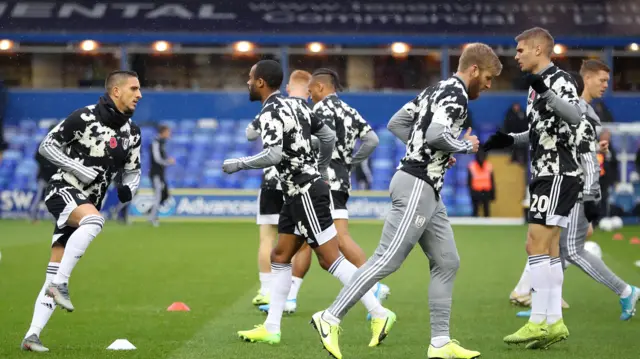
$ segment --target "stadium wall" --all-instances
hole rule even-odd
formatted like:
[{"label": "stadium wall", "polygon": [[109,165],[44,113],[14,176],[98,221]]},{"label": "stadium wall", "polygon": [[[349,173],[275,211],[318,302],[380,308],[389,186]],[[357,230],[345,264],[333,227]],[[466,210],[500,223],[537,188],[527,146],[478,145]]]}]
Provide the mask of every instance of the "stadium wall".
[{"label": "stadium wall", "polygon": [[[249,102],[247,91],[223,92],[160,91],[144,91],[142,100],[139,105],[134,118],[137,122],[207,118],[226,119],[252,119],[259,110],[259,104]],[[97,90],[14,90],[9,91],[7,109],[5,115],[6,124],[15,124],[22,119],[63,118],[79,107],[95,103],[102,92]],[[385,124],[388,120],[399,108],[416,95],[418,91],[397,93],[345,93],[340,95],[354,107],[371,123],[377,125]],[[516,92],[485,94],[479,99],[470,103],[474,125],[491,127],[500,126],[509,107],[516,101],[525,107],[526,97],[524,93]],[[640,95],[619,95],[607,96],[604,100],[617,122],[633,122],[640,112]]]},{"label": "stadium wall", "polygon": [[[237,190],[172,189],[171,198],[160,208],[159,216],[162,221],[166,220],[183,222],[225,220],[255,221],[258,206],[257,201],[257,191]],[[391,203],[388,192],[382,191],[353,191],[348,205],[350,220],[381,222],[391,207]],[[29,209],[36,193],[29,190],[6,190],[0,192],[0,218],[22,219],[29,218]],[[148,189],[141,189],[128,208],[130,217],[134,221],[146,221],[146,214],[152,204],[152,192]],[[450,217],[451,222],[455,224],[498,225],[519,225],[524,223],[523,218],[494,218]],[[102,210],[103,214],[108,217],[111,211],[118,203],[116,192],[112,189],[106,197]],[[47,211],[45,206],[42,202],[39,208],[40,218],[51,219],[51,215]]]}]

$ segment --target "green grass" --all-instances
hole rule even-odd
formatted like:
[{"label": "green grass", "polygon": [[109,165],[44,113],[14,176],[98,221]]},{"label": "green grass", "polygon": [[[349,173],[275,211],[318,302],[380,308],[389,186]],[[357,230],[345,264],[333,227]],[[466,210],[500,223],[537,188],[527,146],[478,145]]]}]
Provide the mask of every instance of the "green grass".
[{"label": "green grass", "polygon": [[[279,346],[243,343],[235,336],[236,331],[250,328],[264,320],[264,316],[251,306],[250,301],[258,287],[256,258],[257,227],[247,223],[167,223],[156,229],[140,223],[129,227],[108,223],[104,231],[94,242],[73,273],[70,289],[76,312],[67,313],[57,310],[41,338],[51,350],[45,358],[237,358],[248,359],[281,358],[326,358],[316,334],[307,322],[313,313],[328,306],[340,289],[338,281],[320,269],[315,260],[300,292],[298,312],[283,319],[283,339]],[[502,337],[518,329],[525,321],[514,316],[518,309],[509,305],[508,296],[518,280],[525,261],[524,244],[525,227],[455,227],[455,234],[462,262],[455,286],[451,334],[469,348],[481,351],[485,358],[534,358],[542,354],[508,347],[502,343]],[[19,351],[19,344],[30,323],[35,298],[43,283],[52,229],[50,223],[34,225],[16,221],[0,221],[0,358],[24,358],[38,355]],[[402,268],[384,281],[391,287],[392,295],[385,304],[398,314],[399,320],[384,345],[368,349],[369,333],[364,309],[359,303],[344,320],[341,348],[345,358],[426,358],[429,334],[428,287],[429,277],[428,262],[418,248],[411,255]],[[571,306],[564,314],[571,333],[569,341],[559,344],[544,354],[546,358],[637,358],[637,337],[640,322],[620,322],[617,298],[608,289],[594,282],[575,267],[567,270],[564,296]],[[606,262],[624,279],[640,284],[640,269],[633,266],[634,261],[640,259],[640,246],[630,246],[627,241],[611,241],[611,234],[599,232],[593,238],[602,245]],[[380,224],[353,224],[351,232],[368,254],[377,246],[381,229]],[[119,337],[129,339],[139,349],[131,352],[107,352],[106,347]],[[192,312],[167,312],[166,308],[174,301],[187,302]],[[623,229],[627,237],[638,231],[637,226]]]}]

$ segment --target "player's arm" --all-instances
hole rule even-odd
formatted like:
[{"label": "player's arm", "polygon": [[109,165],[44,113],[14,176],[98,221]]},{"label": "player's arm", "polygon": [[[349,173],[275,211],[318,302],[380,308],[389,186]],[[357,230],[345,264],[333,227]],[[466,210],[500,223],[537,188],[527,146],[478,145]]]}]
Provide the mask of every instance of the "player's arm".
[{"label": "player's arm", "polygon": [[253,156],[225,160],[223,164],[223,170],[227,173],[233,173],[240,170],[253,169],[260,169],[270,167],[276,165],[282,160],[283,148],[283,121],[279,118],[273,118],[270,112],[265,112],[259,117],[260,131],[264,149],[259,153]]},{"label": "player's arm", "polygon": [[128,154],[122,170],[122,183],[120,187],[118,187],[118,197],[121,202],[124,203],[131,201],[139,186],[141,175],[141,163],[140,159],[141,149],[141,133],[139,128],[135,126],[132,126],[131,133],[134,139]]},{"label": "player's arm", "polygon": [[456,89],[443,94],[438,98],[437,108],[433,114],[432,120],[427,129],[425,136],[426,142],[431,146],[440,150],[452,153],[473,153],[473,143],[467,139],[459,140],[452,134],[451,127],[455,121],[461,117],[465,109],[467,100],[462,93],[458,93]]},{"label": "player's arm", "polygon": [[317,116],[313,115],[311,118],[311,133],[319,140],[318,147],[319,154],[318,163],[318,169],[324,180],[328,180],[328,172],[327,172],[332,156],[336,140],[335,132]]},{"label": "player's arm", "polygon": [[418,105],[418,97],[406,104],[395,113],[387,124],[387,129],[405,144],[407,144],[411,134],[415,119],[415,115]]},{"label": "player's arm", "polygon": [[164,158],[161,153],[160,146],[160,142],[156,139],[154,139],[152,143],[152,155],[155,162],[163,166],[168,166],[172,164],[172,163],[169,158]]},{"label": "player's arm", "polygon": [[82,182],[88,184],[92,182],[97,176],[98,172],[69,157],[64,151],[64,147],[80,139],[86,129],[86,123],[82,117],[83,113],[81,109],[73,113],[50,131],[39,146],[39,153],[56,166],[75,175]]},{"label": "player's arm", "polygon": [[577,148],[577,152],[584,175],[584,180],[583,195],[584,201],[598,201],[600,197],[599,173],[600,171],[599,163],[597,159],[596,137],[593,125],[586,119],[584,119],[577,129],[579,142]]},{"label": "player's arm", "polygon": [[575,85],[565,77],[556,80],[550,90],[540,75],[531,75],[530,80],[531,87],[535,90],[552,110],[556,114],[566,122],[574,125],[578,125],[582,119],[582,112],[579,103],[579,97]]},{"label": "player's arm", "polygon": [[510,136],[513,138],[514,142],[513,144],[518,145],[528,145],[529,143],[529,130],[527,130],[527,131],[519,133],[509,133],[509,137]]},{"label": "player's arm", "polygon": [[373,152],[379,143],[379,139],[376,133],[371,127],[361,116],[361,115],[354,110],[355,114],[355,121],[354,126],[357,126],[358,132],[358,136],[361,142],[361,144],[358,150],[352,157],[352,164],[358,164],[362,162],[368,158]]},{"label": "player's arm", "polygon": [[259,119],[257,116],[247,127],[245,131],[247,139],[250,141],[254,141],[260,137],[260,126]]}]

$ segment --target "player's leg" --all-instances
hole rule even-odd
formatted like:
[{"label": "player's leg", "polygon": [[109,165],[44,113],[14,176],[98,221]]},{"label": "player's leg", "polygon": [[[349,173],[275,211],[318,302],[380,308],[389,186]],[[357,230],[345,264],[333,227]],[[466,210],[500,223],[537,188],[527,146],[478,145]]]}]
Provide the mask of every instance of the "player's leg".
[{"label": "player's leg", "polygon": [[530,270],[529,263],[528,258],[522,273],[519,281],[513,291],[510,295],[510,302],[515,305],[520,306],[527,307],[531,305],[531,289]]},{"label": "player's leg", "polygon": [[[538,181],[537,185],[532,186],[532,199],[530,213],[538,213],[529,217],[533,222],[530,226],[530,234],[533,240],[527,244],[530,251],[530,262],[532,277],[532,307],[531,316],[528,323],[519,331],[504,340],[509,343],[527,343],[527,349],[546,349],[552,345],[568,338],[569,332],[563,320],[562,313],[562,287],[564,279],[564,270],[560,256],[560,241],[562,229],[567,227],[569,223],[569,215],[576,203],[582,187],[579,179],[573,177],[555,176],[543,181]],[[547,268],[538,253],[543,253],[543,249],[537,245],[542,242],[548,243],[549,264]],[[542,285],[542,297],[537,293]],[[546,305],[541,301],[546,298]],[[547,311],[544,316],[541,310]],[[543,272],[548,278],[542,277]]]},{"label": "player's leg", "polygon": [[602,259],[595,256],[588,252],[584,248],[585,240],[588,235],[590,224],[585,217],[583,205],[579,202],[572,211],[570,223],[567,229],[568,234],[566,244],[563,248],[563,255],[567,261],[575,265],[592,278],[598,282],[606,286],[620,297],[621,312],[620,320],[628,320],[632,318],[635,313],[637,300],[640,296],[640,289],[634,286],[628,284],[620,278],[604,263]]},{"label": "player's leg", "polygon": [[[391,182],[390,189],[392,200],[392,208],[386,217],[379,245],[371,258],[353,274],[348,283],[340,292],[337,298],[328,309],[317,313],[312,317],[312,322],[320,334],[324,346],[331,354],[339,353],[336,334],[341,320],[363,295],[367,295],[374,284],[397,270],[417,243],[424,230],[425,223],[429,218],[435,207],[435,203],[430,203],[425,195],[427,184],[423,181],[399,170],[394,176]],[[378,323],[374,316],[372,326]],[[327,337],[325,333],[332,334]],[[377,340],[372,340],[374,345]]]},{"label": "player's leg", "polygon": [[[292,281],[290,290],[285,304],[284,311],[285,313],[290,314],[294,313],[297,309],[297,296],[304,278],[310,267],[312,251],[308,244],[304,243],[292,259]],[[258,307],[260,311],[268,313],[270,306],[269,304],[263,304]]]},{"label": "player's leg", "polygon": [[297,307],[297,296],[305,276],[310,268],[312,258],[312,249],[306,242],[293,257],[292,274],[292,282],[285,306],[285,312],[292,313],[296,311]]},{"label": "player's leg", "polygon": [[277,225],[269,224],[259,224],[259,236],[258,263],[260,288],[257,294],[252,301],[252,305],[263,305],[269,303],[270,286],[272,277],[271,272],[271,253],[273,249],[273,245],[277,239],[278,233]]},{"label": "player's leg", "polygon": [[252,304],[257,306],[270,304],[269,290],[272,276],[271,273],[271,253],[275,242],[278,236],[278,232],[279,214],[283,206],[283,201],[282,192],[277,190],[260,189],[257,200],[258,204],[258,211],[256,223],[259,225],[259,236],[258,263],[260,288],[257,294],[252,300]]},{"label": "player's leg", "polygon": [[54,299],[46,295],[46,291],[57,273],[64,251],[64,245],[68,239],[69,235],[75,230],[69,227],[61,230],[56,227],[54,231],[50,259],[47,268],[44,284],[37,297],[34,308],[31,324],[21,344],[21,349],[30,351],[45,352],[50,350],[44,346],[40,340],[41,333],[51,317],[56,307]]},{"label": "player's leg", "polygon": [[162,178],[158,175],[154,175],[152,178],[153,198],[152,205],[149,216],[149,221],[155,226],[159,226],[158,216],[159,208],[161,204],[162,200],[163,184]]},{"label": "player's leg", "polygon": [[561,233],[559,227],[547,225],[548,212],[550,205],[550,193],[557,193],[551,189],[559,190],[559,183],[553,178],[538,178],[530,185],[531,201],[529,212],[529,226],[526,246],[530,271],[532,292],[531,305],[531,315],[528,323],[514,334],[505,337],[504,341],[509,344],[526,343],[544,338],[547,334],[547,324],[545,323],[551,287],[551,274],[550,251],[553,239]]},{"label": "player's leg", "polygon": [[[437,200],[437,206],[420,239],[419,243],[423,251],[429,260],[431,277],[429,287],[429,301],[431,332],[431,340],[428,351],[428,358],[475,358],[480,356],[479,352],[467,350],[462,347],[455,341],[451,341],[449,324],[452,302],[453,286],[460,263],[460,259],[457,250],[452,229],[444,206],[441,200]],[[425,191],[432,191],[430,187]]]},{"label": "player's leg", "polygon": [[[362,266],[368,258],[362,249],[353,239],[350,234],[348,226],[349,215],[347,205],[349,198],[349,194],[345,192],[335,191],[331,191],[331,215],[334,221],[338,234],[339,247],[345,258],[358,268]],[[373,286],[374,294],[379,301],[386,299],[390,292],[389,287],[379,282]],[[368,315],[367,320],[371,317]]]},{"label": "player's leg", "polygon": [[74,268],[92,241],[102,230],[104,223],[104,219],[94,205],[81,193],[74,188],[67,187],[58,189],[56,194],[47,201],[47,205],[52,213],[56,212],[57,224],[58,228],[72,227],[76,229],[69,237],[57,272],[46,292],[48,296],[52,297],[57,304],[68,311],[73,311],[74,307],[69,298],[68,286],[69,278]]},{"label": "player's leg", "polygon": [[271,267],[270,292],[270,305],[267,318],[264,324],[256,326],[254,329],[238,332],[239,337],[245,341],[275,344],[280,342],[281,334],[280,330],[281,320],[287,296],[291,287],[292,271],[291,261],[293,257],[303,244],[304,240],[296,229],[296,222],[293,216],[293,204],[291,200],[290,202],[284,204],[279,215],[278,232],[278,240],[276,245],[273,249],[270,258]]},{"label": "player's leg", "polygon": [[278,242],[271,255],[271,270],[272,276],[270,290],[271,301],[270,302],[270,309],[264,324],[256,326],[253,330],[239,331],[238,334],[241,339],[251,342],[260,342],[272,344],[276,344],[280,342],[281,336],[281,321],[287,295],[290,289],[292,272],[291,259],[301,246],[303,242],[302,238],[294,234],[280,233]]}]

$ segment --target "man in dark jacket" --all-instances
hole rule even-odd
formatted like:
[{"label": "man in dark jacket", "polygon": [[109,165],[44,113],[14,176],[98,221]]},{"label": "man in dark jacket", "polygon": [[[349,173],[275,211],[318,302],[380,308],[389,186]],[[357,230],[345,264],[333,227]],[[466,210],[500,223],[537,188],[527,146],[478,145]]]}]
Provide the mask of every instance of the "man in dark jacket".
[{"label": "man in dark jacket", "polygon": [[[51,177],[55,174],[58,168],[38,152],[36,152],[35,159],[38,163],[37,186],[36,193],[33,199],[29,212],[30,219],[34,222],[38,221],[40,204],[44,201],[45,195],[45,190]],[[49,132],[56,126],[54,125],[49,128]]]}]

